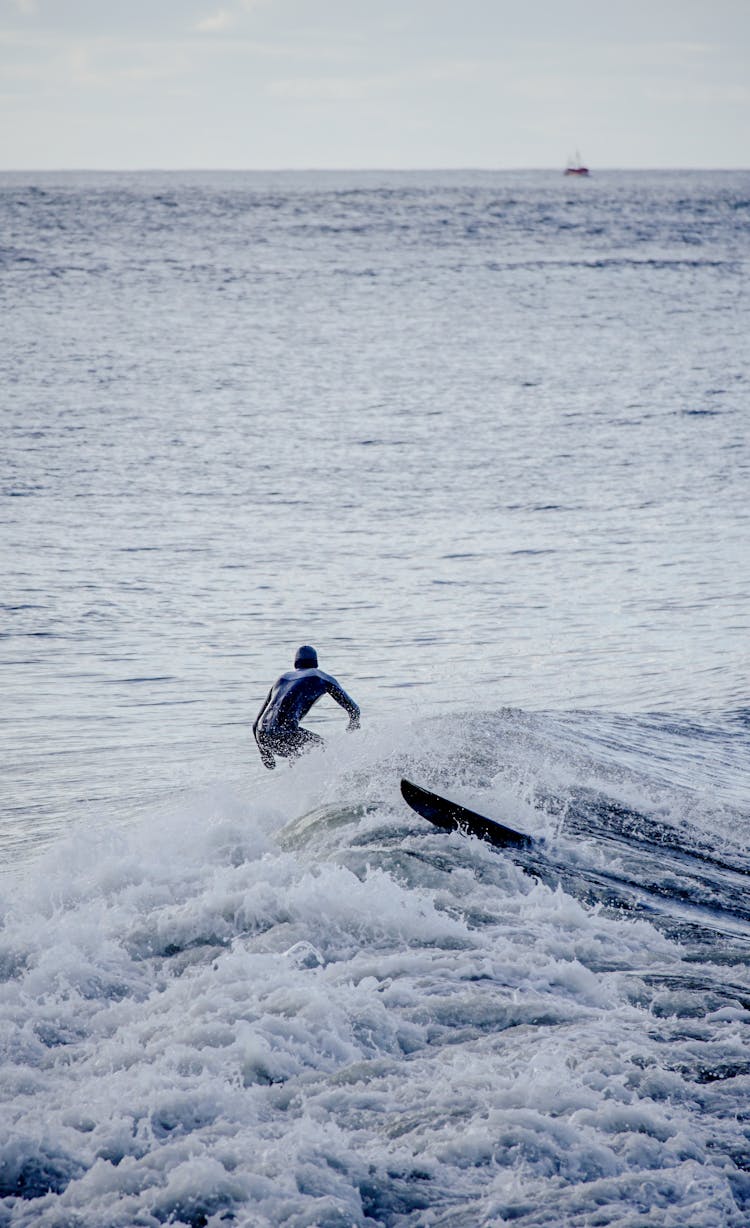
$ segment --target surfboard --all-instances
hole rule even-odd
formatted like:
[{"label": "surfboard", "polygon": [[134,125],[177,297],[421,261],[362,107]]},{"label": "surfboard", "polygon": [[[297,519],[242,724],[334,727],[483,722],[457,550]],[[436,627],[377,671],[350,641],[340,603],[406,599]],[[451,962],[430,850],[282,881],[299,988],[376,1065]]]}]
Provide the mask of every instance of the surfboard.
[{"label": "surfboard", "polygon": [[498,847],[529,848],[534,843],[531,837],[499,823],[489,818],[427,790],[403,778],[401,784],[401,793],[407,803],[414,811],[440,829],[447,831],[460,830],[480,838]]}]

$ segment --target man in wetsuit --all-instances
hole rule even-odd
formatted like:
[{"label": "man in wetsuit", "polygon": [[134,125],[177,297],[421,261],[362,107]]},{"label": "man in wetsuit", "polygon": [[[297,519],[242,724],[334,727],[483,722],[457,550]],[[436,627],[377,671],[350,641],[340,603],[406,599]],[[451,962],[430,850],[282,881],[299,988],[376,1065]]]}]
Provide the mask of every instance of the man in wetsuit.
[{"label": "man in wetsuit", "polygon": [[308,644],[299,648],[295,656],[294,669],[283,674],[273,685],[253,725],[253,732],[264,765],[271,770],[275,767],[275,756],[293,758],[315,745],[323,745],[323,739],[318,735],[301,727],[299,723],[318,699],[327,693],[347,711],[350,719],[348,730],[359,728],[360,709],[334,678],[319,669],[316,650]]}]

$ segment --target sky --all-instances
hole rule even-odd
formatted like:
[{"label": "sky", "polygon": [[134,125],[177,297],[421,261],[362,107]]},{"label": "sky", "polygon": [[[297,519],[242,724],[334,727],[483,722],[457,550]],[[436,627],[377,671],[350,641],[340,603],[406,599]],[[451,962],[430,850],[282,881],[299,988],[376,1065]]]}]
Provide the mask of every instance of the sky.
[{"label": "sky", "polygon": [[0,169],[541,168],[563,166],[577,148],[591,168],[748,168],[750,162],[750,0],[0,0]]}]

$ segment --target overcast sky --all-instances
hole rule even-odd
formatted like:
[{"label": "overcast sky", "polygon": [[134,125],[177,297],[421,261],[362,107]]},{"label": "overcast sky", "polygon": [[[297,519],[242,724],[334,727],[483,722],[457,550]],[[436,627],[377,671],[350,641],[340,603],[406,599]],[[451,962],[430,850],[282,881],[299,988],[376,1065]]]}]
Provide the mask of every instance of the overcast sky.
[{"label": "overcast sky", "polygon": [[590,167],[750,167],[750,0],[0,0],[0,167],[7,169],[100,168],[328,168],[561,167],[578,146]]}]

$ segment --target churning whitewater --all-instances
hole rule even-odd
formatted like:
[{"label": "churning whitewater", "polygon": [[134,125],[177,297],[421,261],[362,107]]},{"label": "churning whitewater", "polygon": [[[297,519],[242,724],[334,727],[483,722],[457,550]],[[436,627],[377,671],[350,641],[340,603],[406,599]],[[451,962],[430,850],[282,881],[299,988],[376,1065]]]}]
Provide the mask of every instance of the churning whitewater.
[{"label": "churning whitewater", "polygon": [[[0,1228],[745,1228],[750,1219],[750,837],[748,659],[748,183],[745,174],[598,174],[580,183],[540,173],[0,175],[0,299],[6,336],[0,498],[3,789],[0,819]],[[361,729],[347,732],[342,710],[322,699],[308,719],[326,745],[266,773],[250,731],[265,694],[306,643],[362,710]],[[441,832],[405,805],[402,777],[532,838],[530,846],[496,848],[461,831]]]},{"label": "churning whitewater", "polygon": [[[747,1049],[750,935],[748,821],[731,803],[707,803],[647,772],[645,750],[638,769],[575,754],[555,721],[507,711],[484,721],[479,754],[472,719],[451,718],[400,732],[403,751],[385,756],[377,738],[330,747],[259,790],[251,804],[232,791],[193,799],[117,833],[77,834],[39,862],[3,918],[3,1078],[12,1106],[12,1127],[1,1146],[4,1223],[11,1225],[357,1225],[596,1224],[741,1225],[747,1221],[750,1193],[744,1119],[750,1076]],[[433,830],[399,802],[395,781],[402,770],[437,781],[544,839],[535,864],[525,865],[473,838]]]}]

